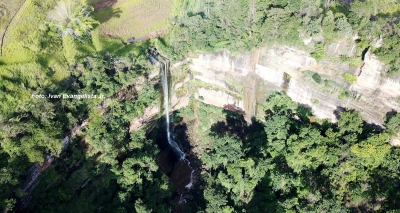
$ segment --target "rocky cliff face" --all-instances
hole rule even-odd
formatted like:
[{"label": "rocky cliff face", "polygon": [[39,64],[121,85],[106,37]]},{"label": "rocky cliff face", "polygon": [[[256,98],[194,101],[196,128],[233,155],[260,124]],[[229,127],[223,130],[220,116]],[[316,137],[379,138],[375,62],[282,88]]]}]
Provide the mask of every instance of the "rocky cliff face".
[{"label": "rocky cliff face", "polygon": [[[385,76],[384,64],[368,51],[365,56],[363,63],[358,67],[353,67],[345,63],[334,61],[322,61],[318,62],[306,52],[283,46],[275,46],[270,48],[262,48],[254,53],[231,56],[225,52],[209,55],[201,55],[191,59],[190,69],[193,73],[192,80],[187,82],[198,81],[203,83],[196,85],[192,95],[197,99],[206,103],[221,107],[228,104],[232,104],[244,109],[246,113],[256,117],[257,108],[264,103],[269,91],[276,90],[283,91],[295,101],[312,109],[316,117],[322,119],[326,118],[336,122],[336,112],[343,108],[355,109],[360,112],[363,118],[368,122],[380,125],[386,113],[392,110],[400,111],[400,83],[398,79],[391,79]],[[341,47],[339,51],[329,50],[330,54],[341,54],[353,55],[356,47],[349,44],[347,50]],[[357,76],[357,81],[351,84],[341,76],[345,73],[349,73]],[[309,76],[316,73],[321,76],[322,82],[316,82]]]},{"label": "rocky cliff face", "polygon": [[[400,111],[400,79],[392,79],[385,76],[384,64],[368,51],[359,67],[355,67],[345,63],[336,61],[317,61],[306,52],[283,46],[275,46],[262,48],[252,53],[233,56],[226,52],[207,55],[203,54],[176,65],[170,70],[174,80],[173,83],[174,93],[171,98],[171,104],[175,110],[186,106],[189,102],[189,97],[193,97],[202,102],[220,107],[227,105],[234,105],[243,109],[246,113],[248,120],[252,116],[263,116],[263,111],[259,110],[271,91],[276,90],[284,92],[295,101],[311,109],[316,117],[320,119],[329,119],[335,123],[337,112],[344,108],[357,110],[367,122],[381,125],[386,113],[393,110]],[[339,54],[353,56],[355,46],[349,45],[347,47],[336,50],[333,46],[328,48],[329,55]],[[342,76],[345,72],[357,76],[357,80],[353,83],[349,83]],[[143,117],[147,119],[160,110],[157,109],[148,109]],[[320,81],[315,81],[314,75],[320,76]],[[186,69],[182,69],[182,64],[186,64]]]}]

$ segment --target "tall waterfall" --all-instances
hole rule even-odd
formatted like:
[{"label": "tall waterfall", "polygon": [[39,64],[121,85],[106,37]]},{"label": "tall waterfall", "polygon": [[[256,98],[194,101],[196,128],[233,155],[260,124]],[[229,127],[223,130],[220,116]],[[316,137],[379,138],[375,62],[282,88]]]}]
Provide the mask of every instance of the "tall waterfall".
[{"label": "tall waterfall", "polygon": [[170,130],[169,109],[169,93],[168,74],[169,64],[168,60],[164,60],[166,61],[159,61],[161,62],[160,67],[161,65],[161,76],[163,92],[164,102],[165,111],[166,125],[167,139],[169,144],[179,156],[181,160],[185,159],[185,155],[182,151],[178,145],[171,137]]},{"label": "tall waterfall", "polygon": [[[167,135],[167,140],[171,148],[178,154],[180,158],[180,162],[185,162],[186,165],[190,168],[191,172],[190,177],[190,181],[185,187],[185,188],[190,190],[192,188],[193,184],[193,175],[194,171],[192,167],[190,165],[190,161],[185,158],[186,157],[184,152],[180,149],[179,145],[175,142],[171,136],[170,124],[169,113],[169,89],[168,78],[169,64],[169,60],[160,55],[156,52],[157,57],[158,56],[156,60],[160,61],[161,77],[163,94],[163,98],[165,111],[166,129]],[[181,195],[179,203],[182,204],[180,203],[186,202],[185,198]]]}]

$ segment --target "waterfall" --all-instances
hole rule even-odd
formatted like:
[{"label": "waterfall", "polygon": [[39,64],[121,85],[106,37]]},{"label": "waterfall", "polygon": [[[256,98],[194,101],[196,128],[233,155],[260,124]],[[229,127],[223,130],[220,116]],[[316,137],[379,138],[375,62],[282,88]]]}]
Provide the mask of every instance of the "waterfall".
[{"label": "waterfall", "polygon": [[183,194],[180,194],[180,198],[178,202],[179,206],[180,205],[187,202],[185,198],[184,199]]},{"label": "waterfall", "polygon": [[[168,78],[169,64],[169,60],[162,56],[155,50],[150,50],[149,55],[152,56],[159,56],[154,58],[159,61],[160,65],[161,73],[161,81],[163,93],[163,99],[165,111],[166,129],[167,135],[167,139],[168,143],[173,150],[179,155],[181,163],[182,161],[186,162],[191,171],[190,177],[190,181],[185,187],[185,188],[190,190],[192,188],[193,184],[193,177],[194,169],[190,166],[190,162],[189,160],[185,158],[185,154],[181,149],[178,144],[174,141],[171,135],[170,123],[169,114],[169,87]],[[186,202],[186,199],[184,199],[181,193],[181,198],[179,202],[180,203]]]},{"label": "waterfall", "polygon": [[161,76],[163,92],[164,102],[165,112],[166,124],[167,140],[169,144],[179,156],[181,160],[185,159],[185,155],[182,151],[178,145],[171,137],[170,131],[169,110],[169,91],[168,76],[168,72],[169,64],[168,60],[164,60],[166,61],[159,61],[161,62],[160,67],[161,65]]},{"label": "waterfall", "polygon": [[185,186],[185,188],[190,189],[193,185],[193,175],[194,169],[193,171],[192,166],[191,168],[189,163],[189,166],[192,170],[190,178],[190,182]]}]

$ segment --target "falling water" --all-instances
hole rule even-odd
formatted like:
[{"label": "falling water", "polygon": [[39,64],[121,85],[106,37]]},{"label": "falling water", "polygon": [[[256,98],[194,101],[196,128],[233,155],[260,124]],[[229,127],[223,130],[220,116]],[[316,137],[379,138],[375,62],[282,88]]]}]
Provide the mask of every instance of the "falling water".
[{"label": "falling water", "polygon": [[[192,167],[190,165],[190,161],[189,161],[184,157],[186,157],[184,153],[173,139],[171,136],[170,126],[169,113],[169,91],[168,76],[169,64],[169,60],[158,54],[159,53],[155,50],[151,51],[149,51],[151,57],[157,56],[156,59],[160,62],[161,76],[162,85],[165,111],[166,128],[167,136],[167,140],[169,144],[175,152],[179,155],[180,159],[180,161],[186,161],[188,166],[192,171],[190,177],[190,181],[185,187],[185,188],[190,190],[193,185],[193,175],[194,171]],[[185,200],[181,194],[180,200],[179,202],[180,204],[187,201]],[[163,60],[158,60],[161,58]]]},{"label": "falling water", "polygon": [[168,60],[163,61],[165,62],[160,61],[161,63],[161,67],[162,71],[161,75],[162,81],[163,93],[165,109],[166,127],[167,135],[167,139],[169,144],[175,151],[179,156],[181,160],[185,159],[185,155],[180,148],[176,142],[171,138],[170,131],[169,111],[169,103],[168,76],[168,69],[169,63],[168,65]]},{"label": "falling water", "polygon": [[181,193],[180,198],[178,202],[179,206],[180,205],[187,202],[185,198],[183,197],[183,193],[182,195]]},{"label": "falling water", "polygon": [[193,171],[192,167],[190,167],[190,163],[189,162],[189,167],[192,169],[191,176],[190,177],[190,181],[185,187],[185,188],[190,189],[193,185],[193,175],[194,169]]}]

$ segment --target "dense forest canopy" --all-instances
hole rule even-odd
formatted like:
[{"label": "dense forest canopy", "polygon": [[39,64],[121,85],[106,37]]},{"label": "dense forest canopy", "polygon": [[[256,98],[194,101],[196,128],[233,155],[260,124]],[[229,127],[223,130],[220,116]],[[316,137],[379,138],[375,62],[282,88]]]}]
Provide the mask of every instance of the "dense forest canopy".
[{"label": "dense forest canopy", "polygon": [[[26,0],[16,19],[11,18],[0,1],[0,24],[12,22],[2,43],[0,64],[0,210],[18,212],[27,194],[32,197],[23,212],[169,212],[176,211],[175,190],[157,164],[159,150],[155,142],[164,125],[161,119],[153,119],[151,134],[145,129],[129,132],[130,121],[143,114],[146,107],[160,104],[159,77],[150,77],[151,72],[158,72],[158,68],[150,63],[146,55],[147,49],[154,45],[174,62],[196,52],[212,52],[226,49],[234,54],[253,50],[261,46],[276,43],[307,49],[302,40],[312,37],[316,42],[311,51],[315,59],[325,59],[325,47],[339,38],[351,39],[357,34],[357,53],[352,60],[361,61],[362,51],[369,48],[384,62],[389,74],[395,76],[400,72],[399,12],[400,3],[389,0],[324,1],[320,0],[175,0],[175,13],[168,31],[162,38],[131,44],[124,44],[118,39],[99,34],[99,23],[91,14],[93,8],[84,1],[72,0]],[[303,106],[293,102],[284,94],[272,93],[264,104],[265,115],[263,119],[255,119],[249,126],[241,115],[191,100],[189,106],[173,113],[172,117],[190,127],[192,136],[198,138],[199,182],[192,190],[196,200],[183,206],[182,212],[394,212],[400,209],[399,171],[400,161],[400,150],[390,146],[389,139],[400,136],[400,114],[389,113],[383,129],[363,121],[358,112],[345,110],[338,114],[338,123],[311,120],[312,113]],[[46,163],[49,156],[55,157],[53,164],[41,174],[32,192],[24,190],[24,181],[30,176],[26,173],[32,165]],[[97,98],[79,99],[37,98],[42,94],[97,94]],[[88,119],[88,124],[65,146],[60,142],[72,130]]]},{"label": "dense forest canopy", "polygon": [[[350,39],[357,38],[357,59],[359,64],[362,56],[362,51],[370,47],[374,53],[378,55],[379,59],[386,63],[389,74],[394,75],[399,72],[399,44],[398,40],[399,28],[398,14],[400,9],[399,3],[389,0],[381,0],[377,1],[371,0],[364,1],[356,0],[350,4],[345,1],[327,1],[319,0],[315,1],[309,0],[246,0],[224,1],[214,0],[198,1],[190,1],[180,0],[180,13],[173,21],[174,26],[168,38],[164,42],[165,53],[170,53],[172,57],[182,58],[187,54],[197,50],[211,52],[226,49],[234,53],[252,50],[262,45],[276,43],[299,47],[304,47],[303,39],[313,38],[316,42],[313,56],[317,58],[325,58],[325,47],[339,39]],[[379,42],[381,38],[383,42]]]}]

